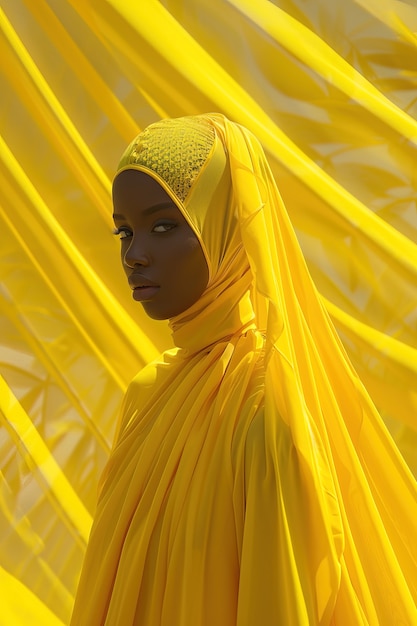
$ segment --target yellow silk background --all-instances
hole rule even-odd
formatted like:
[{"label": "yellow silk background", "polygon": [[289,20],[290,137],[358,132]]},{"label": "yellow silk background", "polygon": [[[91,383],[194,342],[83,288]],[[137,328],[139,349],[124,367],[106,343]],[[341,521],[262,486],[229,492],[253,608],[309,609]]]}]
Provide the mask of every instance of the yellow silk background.
[{"label": "yellow silk background", "polygon": [[98,479],[109,452],[123,390],[139,367],[171,344],[166,324],[149,320],[132,300],[118,261],[119,243],[112,235],[110,182],[122,151],[141,128],[162,117],[217,111],[253,130],[264,146],[312,274],[354,364],[397,441],[412,471],[417,475],[417,175],[417,11],[412,2],[389,0],[164,0],[2,0],[0,12],[1,117],[0,162],[0,552],[1,626],[34,624],[67,625],[93,514]]}]

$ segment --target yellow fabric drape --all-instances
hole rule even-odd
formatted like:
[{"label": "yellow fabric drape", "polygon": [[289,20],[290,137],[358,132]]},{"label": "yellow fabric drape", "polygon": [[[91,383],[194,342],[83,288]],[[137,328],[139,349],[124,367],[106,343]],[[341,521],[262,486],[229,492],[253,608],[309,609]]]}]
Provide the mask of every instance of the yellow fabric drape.
[{"label": "yellow fabric drape", "polygon": [[[412,471],[417,474],[416,392],[417,288],[415,145],[416,117],[417,11],[410,3],[392,0],[381,2],[278,0],[274,2],[180,1],[89,1],[3,0],[0,16],[1,89],[2,99],[0,161],[1,319],[0,371],[8,388],[2,387],[0,562],[9,579],[24,585],[35,617],[39,601],[59,620],[67,624],[86,542],[75,538],[76,526],[68,525],[70,497],[52,504],[51,486],[31,463],[43,449],[49,452],[84,509],[93,513],[98,479],[108,454],[122,393],[137,369],[171,343],[165,324],[151,323],[132,302],[118,263],[117,243],[111,239],[109,183],[121,151],[140,128],[161,117],[218,110],[251,129],[264,145],[311,272],[354,365],[392,431]],[[28,439],[29,452],[17,444],[10,401],[14,395],[39,435]],[[17,606],[3,590],[1,606]],[[26,624],[29,618],[16,615],[15,624]]]},{"label": "yellow fabric drape", "polygon": [[[154,177],[176,203],[199,238],[208,261],[209,279],[205,293],[188,309],[169,321],[177,351],[171,349],[137,376],[128,391],[123,410],[121,428],[107,466],[78,591],[71,626],[126,624],[249,626],[255,623],[306,626],[346,623],[365,626],[394,622],[411,624],[417,620],[417,565],[413,533],[417,516],[417,486],[348,360],[312,283],[273,178],[258,141],[248,131],[215,113],[158,122],[137,137],[122,158],[120,170],[138,169]],[[159,270],[152,262],[140,269],[145,274]],[[127,255],[131,239],[122,246]]]}]

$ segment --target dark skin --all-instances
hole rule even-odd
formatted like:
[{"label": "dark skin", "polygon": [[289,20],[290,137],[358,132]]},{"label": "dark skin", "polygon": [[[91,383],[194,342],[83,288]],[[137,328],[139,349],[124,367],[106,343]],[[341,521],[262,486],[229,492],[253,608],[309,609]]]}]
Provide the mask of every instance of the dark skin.
[{"label": "dark skin", "polygon": [[205,257],[197,237],[185,218],[170,197],[155,179],[144,173],[136,170],[125,170],[116,177],[113,186],[114,223],[121,240],[121,256],[124,269],[133,292],[133,299],[141,302],[146,313],[152,318],[158,320],[169,319],[184,312],[198,300],[207,286],[209,274]]}]

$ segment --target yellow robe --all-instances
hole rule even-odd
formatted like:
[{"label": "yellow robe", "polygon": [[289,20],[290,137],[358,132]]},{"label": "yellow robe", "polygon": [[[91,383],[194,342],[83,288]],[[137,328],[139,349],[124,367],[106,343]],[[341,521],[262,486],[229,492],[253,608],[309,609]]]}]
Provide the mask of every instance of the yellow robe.
[{"label": "yellow robe", "polygon": [[170,322],[177,349],[165,353],[160,360],[146,367],[131,384],[124,401],[118,437],[102,481],[102,487],[71,626],[196,626],[335,626],[373,626],[417,623],[416,486],[359,379],[348,360],[313,285],[261,147],[251,133],[216,114],[158,122],[149,137],[169,137],[168,145],[176,146],[175,133],[201,137],[201,124],[215,130],[215,142],[201,171],[184,195],[173,191],[161,174],[167,162],[155,166],[143,159],[142,140],[131,144],[120,167],[139,169],[154,177],[170,194],[199,237],[209,265],[209,285],[197,304]]}]

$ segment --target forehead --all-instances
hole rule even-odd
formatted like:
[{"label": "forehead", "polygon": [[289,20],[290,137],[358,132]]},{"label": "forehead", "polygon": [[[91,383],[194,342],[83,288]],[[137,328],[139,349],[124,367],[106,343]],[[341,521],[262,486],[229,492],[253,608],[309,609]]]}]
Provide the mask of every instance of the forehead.
[{"label": "forehead", "polygon": [[145,208],[156,203],[167,202],[173,203],[172,199],[159,183],[153,178],[144,172],[132,169],[128,169],[121,172],[117,175],[113,183],[113,204],[116,209],[124,209]]}]

